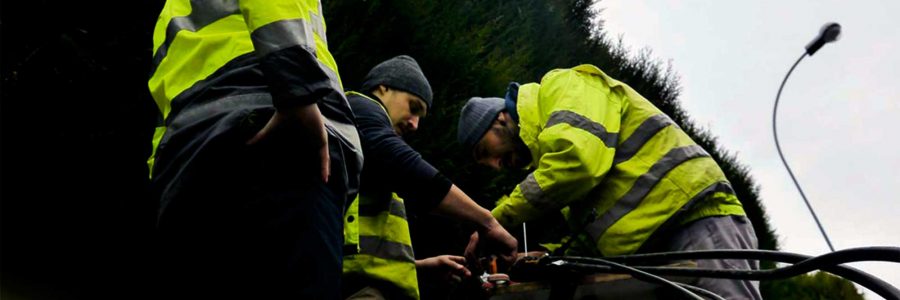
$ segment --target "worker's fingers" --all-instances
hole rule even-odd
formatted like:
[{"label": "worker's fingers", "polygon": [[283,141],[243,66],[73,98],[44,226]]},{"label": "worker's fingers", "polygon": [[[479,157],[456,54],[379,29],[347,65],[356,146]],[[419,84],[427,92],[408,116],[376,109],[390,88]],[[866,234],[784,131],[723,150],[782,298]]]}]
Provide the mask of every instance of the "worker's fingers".
[{"label": "worker's fingers", "polygon": [[471,275],[471,271],[465,267],[466,260],[464,257],[460,256],[447,255],[445,257],[449,263],[454,269],[457,274],[463,275],[467,277]]},{"label": "worker's fingers", "polygon": [[461,256],[449,255],[444,256],[449,260],[458,264],[465,264],[466,260],[466,258]]},{"label": "worker's fingers", "polygon": [[503,270],[507,270],[512,267],[515,262],[516,258],[517,257],[513,254],[514,255],[501,255],[500,258],[501,262],[498,262],[498,269]]},{"label": "worker's fingers", "polygon": [[320,149],[319,148],[322,169],[321,170],[321,174],[324,182],[327,183],[330,175],[330,157],[328,145],[327,140],[322,145]]},{"label": "worker's fingers", "polygon": [[473,262],[477,262],[477,250],[479,239],[479,235],[477,231],[470,236],[470,240],[465,249],[464,255],[468,259]]},{"label": "worker's fingers", "polygon": [[279,115],[275,114],[269,120],[265,126],[259,131],[249,140],[245,144],[250,145],[255,144],[267,137],[271,131],[275,128],[278,123],[278,119]]},{"label": "worker's fingers", "polygon": [[498,226],[492,228],[486,232],[486,237],[485,242],[489,242],[490,246],[492,246],[492,254],[498,255],[500,259],[499,263],[500,270],[510,266],[514,263],[516,256],[518,243],[516,239],[506,231],[503,227],[498,225]]},{"label": "worker's fingers", "polygon": [[274,130],[285,125],[291,128],[300,128],[300,135],[296,138],[311,139],[313,147],[318,147],[318,157],[320,161],[320,175],[323,181],[327,183],[330,175],[330,157],[328,143],[328,137],[323,118],[316,104],[310,104],[276,111],[264,127],[245,143],[251,145],[256,144],[271,135]]},{"label": "worker's fingers", "polygon": [[460,256],[446,255],[441,256],[442,263],[452,269],[452,274],[456,274],[461,275],[466,277],[471,276],[471,272],[464,266],[466,259]]},{"label": "worker's fingers", "polygon": [[454,269],[454,273],[457,275],[459,275],[465,277],[470,277],[472,273],[471,272],[469,269],[462,265],[457,265],[458,267]]},{"label": "worker's fingers", "polygon": [[299,120],[301,127],[305,134],[305,138],[310,138],[314,140],[310,145],[318,146],[320,165],[321,166],[320,173],[324,182],[327,182],[330,174],[330,158],[328,146],[328,136],[325,125],[324,118],[321,114],[316,104],[309,104],[307,105],[299,106],[291,109],[289,113],[291,114],[292,118]]}]

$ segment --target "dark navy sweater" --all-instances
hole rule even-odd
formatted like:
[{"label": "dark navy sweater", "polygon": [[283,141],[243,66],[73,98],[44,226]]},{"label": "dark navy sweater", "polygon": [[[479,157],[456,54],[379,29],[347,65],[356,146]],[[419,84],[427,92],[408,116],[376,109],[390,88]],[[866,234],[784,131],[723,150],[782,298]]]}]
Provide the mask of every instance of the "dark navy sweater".
[{"label": "dark navy sweater", "polygon": [[403,198],[408,211],[416,213],[427,213],[433,210],[449,192],[452,182],[426,161],[395,132],[385,108],[378,98],[370,95],[365,97],[352,93],[348,95],[348,100],[355,116],[357,126],[362,143],[364,158],[364,164],[361,179],[360,193],[370,197],[389,197],[393,191]]}]

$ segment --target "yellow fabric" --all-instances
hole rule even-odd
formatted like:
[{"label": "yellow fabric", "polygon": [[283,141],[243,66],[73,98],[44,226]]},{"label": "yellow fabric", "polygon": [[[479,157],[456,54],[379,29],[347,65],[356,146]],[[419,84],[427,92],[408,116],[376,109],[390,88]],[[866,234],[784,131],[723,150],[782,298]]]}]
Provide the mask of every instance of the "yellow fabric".
[{"label": "yellow fabric", "polygon": [[319,4],[317,0],[240,0],[239,2],[241,11],[246,21],[246,26],[251,32],[270,23],[283,20],[300,19],[309,19],[309,13],[318,13]]},{"label": "yellow fabric", "polygon": [[347,247],[355,247],[357,252],[359,251],[360,222],[358,208],[359,210],[359,197],[357,193],[357,196],[350,205],[344,215],[344,225],[343,230],[345,251]]},{"label": "yellow fabric", "polygon": [[[555,210],[567,208],[566,215],[575,232],[580,232],[587,221],[610,210],[634,185],[635,181],[672,149],[697,144],[677,126],[670,125],[657,132],[629,159],[613,165],[617,146],[630,137],[645,120],[663,113],[628,86],[611,78],[592,65],[581,65],[574,68],[553,70],[543,77],[540,84],[534,83],[522,85],[519,90],[517,109],[520,116],[520,136],[530,150],[533,158],[533,177],[543,194],[542,203],[531,203],[526,197],[521,184],[516,187],[507,199],[502,199],[492,213],[503,225],[510,226],[539,217],[547,211],[547,206]],[[728,182],[721,170],[712,158],[702,157],[685,161],[664,175],[641,200],[637,208],[627,213],[604,232],[597,241],[587,243],[591,249],[578,249],[579,252],[603,255],[617,255],[634,253],[650,235],[692,198],[716,182]],[[685,218],[692,220],[707,216],[722,215],[745,215],[735,195],[717,193],[698,201]],[[565,122],[546,127],[555,111],[578,116],[600,125],[610,134],[618,135],[614,145],[608,145],[594,133]]]},{"label": "yellow fabric", "polygon": [[384,259],[368,255],[360,255],[345,256],[343,262],[343,268],[345,276],[350,273],[363,273],[369,278],[383,282],[389,282],[395,284],[405,292],[405,295],[413,299],[420,299],[416,277],[416,269],[414,263],[403,263],[392,260]]},{"label": "yellow fabric", "polygon": [[166,130],[166,126],[159,126],[155,128],[152,144],[153,145],[151,155],[147,160],[148,168],[151,178],[156,155],[156,150]]},{"label": "yellow fabric", "polygon": [[[228,15],[194,31],[180,30],[168,46],[166,54],[158,64],[148,83],[149,89],[165,121],[169,116],[172,100],[187,89],[214,73],[230,61],[240,56],[255,51],[250,33],[260,27],[276,21],[299,19],[319,22],[320,28],[325,28],[324,19],[321,15],[321,3],[317,0],[239,0],[240,14]],[[154,28],[153,41],[154,56],[165,42],[167,29],[173,18],[189,16],[194,13],[190,0],[167,0]],[[315,56],[320,63],[332,71],[339,87],[341,83],[337,66],[327,46],[324,37],[320,37],[318,32],[314,32]],[[152,153],[155,153],[160,139],[154,136]],[[153,157],[147,160],[152,169]],[[311,14],[315,14],[317,18],[310,18]]]},{"label": "yellow fabric", "polygon": [[150,91],[164,117],[168,117],[172,99],[199,81],[204,79],[233,59],[239,56],[253,51],[253,45],[243,20],[239,15],[231,15],[210,24],[195,32],[185,30],[179,31],[168,47],[168,53],[160,62],[149,82]]},{"label": "yellow fabric", "polygon": [[[356,276],[376,280],[393,284],[402,290],[406,296],[415,299],[419,299],[419,294],[415,261],[394,260],[367,254],[365,245],[360,245],[360,254],[344,255],[343,270],[344,276]],[[403,199],[394,193],[391,199],[375,199],[364,195],[358,196],[354,202],[355,206],[376,204],[380,207],[386,207],[375,216],[359,216],[359,236],[375,237],[405,245],[411,248],[412,246],[408,224],[405,218],[390,213],[389,207],[386,203],[391,200],[403,203]]]}]

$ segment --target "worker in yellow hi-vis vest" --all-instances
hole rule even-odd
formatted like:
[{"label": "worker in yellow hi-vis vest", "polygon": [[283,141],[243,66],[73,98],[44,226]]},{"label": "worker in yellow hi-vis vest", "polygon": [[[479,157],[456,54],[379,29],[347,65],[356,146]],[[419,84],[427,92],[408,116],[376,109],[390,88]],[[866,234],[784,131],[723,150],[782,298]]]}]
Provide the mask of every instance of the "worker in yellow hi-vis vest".
[{"label": "worker in yellow hi-vis vest", "polygon": [[232,299],[339,299],[342,262],[342,215],[357,192],[362,162],[361,148],[336,65],[328,49],[322,4],[317,0],[219,0],[215,1],[167,0],[157,21],[153,37],[153,64],[148,87],[160,111],[160,123],[153,140],[154,153],[150,159],[153,195],[159,199],[158,225],[159,235],[159,298]]},{"label": "worker in yellow hi-vis vest", "polygon": [[[749,249],[757,247],[756,235],[729,182],[713,158],[666,115],[630,87],[608,76],[595,66],[582,65],[569,69],[557,69],[546,74],[539,83],[511,84],[505,98],[471,98],[462,110],[459,123],[458,139],[479,163],[496,168],[531,168],[532,172],[508,195],[499,200],[492,214],[506,227],[518,225],[551,212],[562,212],[573,234],[563,243],[543,246],[552,252],[587,256],[610,256],[646,252],[712,249]],[[730,299],[760,299],[756,282],[704,278],[694,284]],[[707,268],[758,269],[756,261],[734,260],[699,260],[699,266]]]},{"label": "worker in yellow hi-vis vest", "polygon": [[486,241],[494,246],[494,254],[499,254],[511,261],[515,256],[517,241],[491,215],[489,211],[481,207],[426,161],[402,139],[404,135],[417,130],[420,118],[425,117],[428,109],[433,107],[432,90],[418,63],[409,56],[401,55],[378,64],[365,76],[360,92],[348,92],[348,99],[355,115],[366,159],[363,169],[359,196],[345,218],[344,293],[350,299],[419,299],[417,275],[437,275],[422,278],[446,279],[450,274],[462,277],[471,275],[462,256],[446,255],[415,260],[407,219],[407,214],[439,213],[476,226]]}]

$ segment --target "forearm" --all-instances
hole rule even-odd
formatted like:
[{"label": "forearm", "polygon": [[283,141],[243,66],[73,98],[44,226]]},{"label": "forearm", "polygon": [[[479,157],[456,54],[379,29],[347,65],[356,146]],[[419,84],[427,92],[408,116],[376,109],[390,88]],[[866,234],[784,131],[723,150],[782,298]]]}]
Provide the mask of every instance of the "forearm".
[{"label": "forearm", "polygon": [[452,185],[446,196],[438,205],[436,209],[437,213],[451,217],[463,222],[476,226],[481,230],[489,229],[500,225],[488,210],[482,207],[469,197],[460,189],[456,185]]}]

